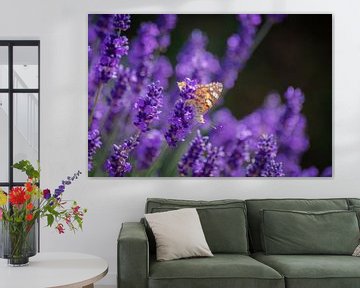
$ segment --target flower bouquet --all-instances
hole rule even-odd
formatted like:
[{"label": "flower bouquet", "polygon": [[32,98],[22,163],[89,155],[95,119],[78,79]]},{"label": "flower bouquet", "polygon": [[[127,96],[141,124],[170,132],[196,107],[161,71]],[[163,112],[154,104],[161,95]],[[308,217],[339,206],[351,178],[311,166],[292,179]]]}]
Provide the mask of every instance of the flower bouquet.
[{"label": "flower bouquet", "polygon": [[62,198],[65,188],[78,178],[81,173],[80,171],[76,172],[72,177],[68,177],[55,189],[53,193],[48,189],[41,189],[38,185],[40,177],[40,169],[35,169],[29,161],[24,160],[14,164],[13,167],[20,170],[26,174],[28,178],[23,187],[12,187],[7,195],[0,187],[0,224],[1,228],[0,251],[0,257],[8,259],[9,265],[16,266],[26,265],[30,257],[36,254],[36,224],[39,218],[45,218],[49,227],[55,227],[59,234],[64,233],[66,225],[72,232],[82,228],[83,220],[86,209],[81,209],[79,205],[74,201],[70,203]]}]

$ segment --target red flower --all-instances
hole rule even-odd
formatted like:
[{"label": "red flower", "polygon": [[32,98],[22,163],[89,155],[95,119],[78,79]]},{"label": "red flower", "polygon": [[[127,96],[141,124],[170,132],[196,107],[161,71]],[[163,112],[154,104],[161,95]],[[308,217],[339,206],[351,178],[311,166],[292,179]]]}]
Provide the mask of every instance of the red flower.
[{"label": "red flower", "polygon": [[27,203],[26,209],[29,210],[33,209],[34,207],[35,206],[31,203],[29,203],[28,205]]},{"label": "red flower", "polygon": [[59,223],[55,228],[57,229],[59,234],[63,234],[65,230],[63,226],[63,224]]},{"label": "red flower", "polygon": [[15,205],[19,205],[24,204],[26,200],[25,195],[25,189],[22,187],[13,187],[10,192],[9,194],[9,198],[10,204]]},{"label": "red flower", "polygon": [[31,221],[33,219],[33,215],[32,214],[28,214],[27,216],[26,214],[26,219],[27,221]]},{"label": "red flower", "polygon": [[31,197],[31,195],[27,193],[26,193],[24,197],[26,199],[24,200],[29,200]]}]

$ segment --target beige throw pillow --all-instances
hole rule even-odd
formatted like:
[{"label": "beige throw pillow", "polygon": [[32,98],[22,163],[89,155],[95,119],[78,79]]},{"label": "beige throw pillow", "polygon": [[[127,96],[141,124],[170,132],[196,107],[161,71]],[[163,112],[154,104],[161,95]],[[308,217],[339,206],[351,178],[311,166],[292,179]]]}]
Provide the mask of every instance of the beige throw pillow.
[{"label": "beige throw pillow", "polygon": [[157,260],[159,261],[172,260],[182,258],[208,256],[213,256],[206,241],[198,214],[195,208],[187,208],[171,211],[158,213],[146,214],[144,215],[155,237],[156,242]]},{"label": "beige throw pillow", "polygon": [[352,255],[353,256],[360,257],[360,244],[359,244],[354,251]]}]

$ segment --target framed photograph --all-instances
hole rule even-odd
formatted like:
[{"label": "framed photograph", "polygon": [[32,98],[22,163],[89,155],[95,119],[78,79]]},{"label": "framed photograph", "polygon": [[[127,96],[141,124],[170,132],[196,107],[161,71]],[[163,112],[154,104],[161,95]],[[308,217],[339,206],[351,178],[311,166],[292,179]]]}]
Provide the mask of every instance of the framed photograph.
[{"label": "framed photograph", "polygon": [[88,172],[90,177],[332,177],[332,14],[161,14],[157,15],[123,14],[93,14],[88,16]]}]

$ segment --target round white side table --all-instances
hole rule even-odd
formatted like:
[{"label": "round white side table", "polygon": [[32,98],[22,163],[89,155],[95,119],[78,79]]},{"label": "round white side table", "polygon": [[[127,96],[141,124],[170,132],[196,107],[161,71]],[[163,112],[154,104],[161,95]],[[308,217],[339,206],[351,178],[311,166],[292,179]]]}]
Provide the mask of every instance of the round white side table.
[{"label": "round white side table", "polygon": [[21,267],[11,267],[7,266],[7,260],[3,259],[0,260],[0,288],[78,288],[83,287],[90,288],[94,287],[94,283],[104,277],[108,271],[108,265],[106,261],[99,257],[91,255],[76,253],[70,253],[66,252],[62,253],[39,253],[35,256],[30,258],[29,265]]}]

